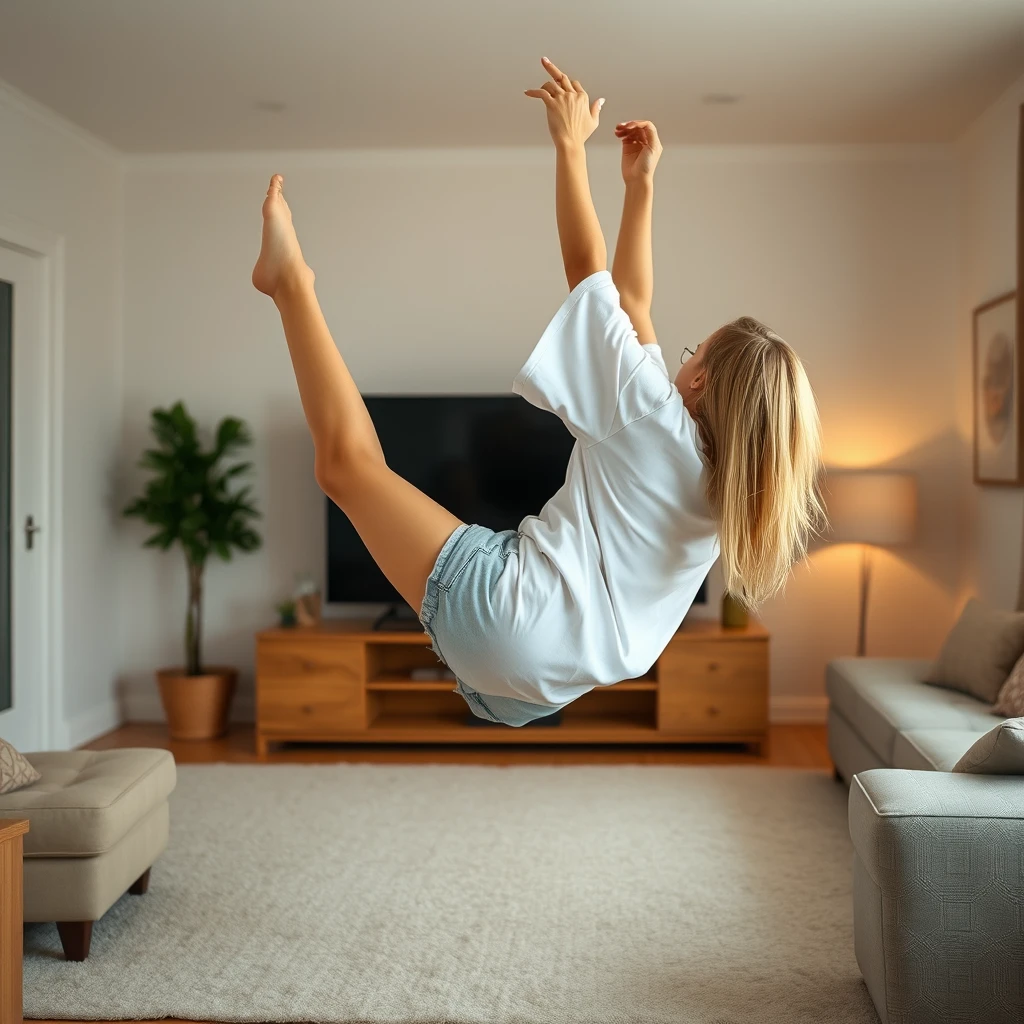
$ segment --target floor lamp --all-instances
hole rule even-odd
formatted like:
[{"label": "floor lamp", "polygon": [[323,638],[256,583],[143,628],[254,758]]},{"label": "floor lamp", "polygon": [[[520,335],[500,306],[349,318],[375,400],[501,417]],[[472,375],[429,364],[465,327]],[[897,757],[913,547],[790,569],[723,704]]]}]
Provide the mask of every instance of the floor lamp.
[{"label": "floor lamp", "polygon": [[866,649],[866,623],[874,546],[892,547],[912,543],[916,532],[917,510],[917,479],[911,474],[900,471],[829,471],[826,478],[825,497],[831,529],[827,539],[832,543],[852,543],[861,545],[860,592],[857,655],[864,656]]}]

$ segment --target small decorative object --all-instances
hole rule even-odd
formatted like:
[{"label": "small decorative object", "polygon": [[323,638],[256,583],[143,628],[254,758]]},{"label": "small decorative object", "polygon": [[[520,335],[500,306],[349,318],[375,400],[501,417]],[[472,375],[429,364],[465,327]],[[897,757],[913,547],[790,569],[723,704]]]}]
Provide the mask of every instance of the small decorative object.
[{"label": "small decorative object", "polygon": [[282,628],[290,628],[296,626],[297,622],[296,615],[296,604],[294,600],[290,599],[286,599],[277,605],[277,609],[279,616],[279,623]]},{"label": "small decorative object", "polygon": [[1021,415],[1021,391],[1024,386],[1024,364],[1016,331],[1017,299],[1015,292],[1010,292],[976,308],[973,313],[974,335],[973,362],[974,397],[974,481],[979,484],[1024,485],[1024,419]]},{"label": "small decorative object", "polygon": [[295,608],[295,615],[298,625],[306,627],[319,625],[321,616],[321,595],[315,580],[307,576],[297,577],[294,594]]},{"label": "small decorative object", "polygon": [[144,452],[139,465],[153,473],[142,495],[124,509],[124,516],[137,517],[157,530],[144,544],[166,551],[178,542],[183,550],[188,576],[188,597],[185,627],[185,667],[157,671],[157,679],[172,739],[206,739],[224,735],[237,675],[234,668],[205,666],[201,658],[203,574],[212,555],[228,561],[235,549],[248,553],[260,547],[261,539],[249,524],[259,514],[251,503],[249,487],[231,490],[234,480],[249,471],[252,464],[240,461],[226,467],[222,462],[252,442],[247,427],[240,419],[229,417],[219,423],[211,449],[201,444],[196,423],[181,401],[169,409],[154,409],[150,426],[158,446]]},{"label": "small decorative object", "polygon": [[414,681],[428,681],[443,679],[442,670],[438,667],[422,667],[412,669],[410,673],[410,678]]},{"label": "small decorative object", "polygon": [[728,591],[723,595],[721,617],[722,626],[726,628],[745,628],[749,622],[747,609],[734,597]]}]

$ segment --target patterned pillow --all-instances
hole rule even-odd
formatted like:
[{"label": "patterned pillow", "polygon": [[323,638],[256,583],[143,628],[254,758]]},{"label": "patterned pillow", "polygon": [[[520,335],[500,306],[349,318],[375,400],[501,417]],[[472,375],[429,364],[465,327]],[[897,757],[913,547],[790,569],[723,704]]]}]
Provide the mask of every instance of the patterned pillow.
[{"label": "patterned pillow", "polygon": [[1024,655],[1015,664],[1009,676],[999,692],[993,711],[1008,717],[1024,717]]},{"label": "patterned pillow", "polygon": [[38,781],[42,777],[37,770],[12,746],[0,738],[0,795],[22,788]]},{"label": "patterned pillow", "polygon": [[956,764],[951,771],[981,774],[991,774],[1024,775],[1024,717],[1004,721],[977,740]]}]

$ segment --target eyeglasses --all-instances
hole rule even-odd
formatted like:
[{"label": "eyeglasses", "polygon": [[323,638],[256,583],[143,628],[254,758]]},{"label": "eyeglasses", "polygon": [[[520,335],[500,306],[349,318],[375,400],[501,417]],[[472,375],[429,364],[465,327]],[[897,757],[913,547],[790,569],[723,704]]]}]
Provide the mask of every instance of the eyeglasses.
[{"label": "eyeglasses", "polygon": [[680,363],[684,365],[687,359],[695,355],[695,351],[689,348],[690,347],[685,347],[681,355],[680,359]]}]

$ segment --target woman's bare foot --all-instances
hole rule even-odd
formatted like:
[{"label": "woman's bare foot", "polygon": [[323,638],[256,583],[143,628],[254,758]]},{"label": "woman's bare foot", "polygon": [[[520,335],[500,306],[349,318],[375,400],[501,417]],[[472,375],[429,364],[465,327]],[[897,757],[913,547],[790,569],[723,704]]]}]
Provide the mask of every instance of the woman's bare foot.
[{"label": "woman's bare foot", "polygon": [[274,175],[271,180],[267,195],[262,208],[263,222],[261,251],[252,274],[252,282],[259,291],[275,299],[281,288],[312,280],[313,274],[304,261],[294,228],[291,213],[282,191],[283,175]]}]

